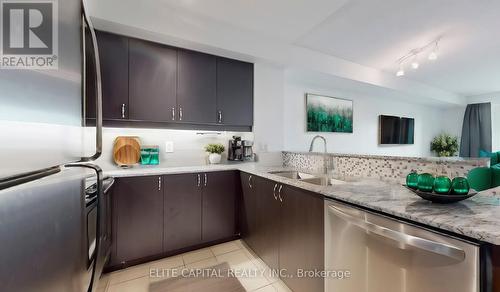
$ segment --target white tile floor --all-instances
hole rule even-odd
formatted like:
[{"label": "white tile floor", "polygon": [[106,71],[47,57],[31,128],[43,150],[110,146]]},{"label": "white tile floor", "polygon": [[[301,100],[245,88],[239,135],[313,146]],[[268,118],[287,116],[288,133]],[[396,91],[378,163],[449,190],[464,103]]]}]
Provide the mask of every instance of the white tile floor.
[{"label": "white tile floor", "polygon": [[152,262],[147,263],[111,273],[103,275],[100,280],[98,292],[148,292],[150,283],[154,281],[163,280],[167,277],[150,277],[150,269],[189,269],[204,268],[213,266],[223,262],[227,262],[231,268],[240,271],[263,271],[253,277],[242,275],[238,279],[246,291],[259,292],[286,292],[291,291],[281,280],[273,276],[267,265],[250,250],[245,245],[242,241],[238,240],[229,242],[171,257]]}]

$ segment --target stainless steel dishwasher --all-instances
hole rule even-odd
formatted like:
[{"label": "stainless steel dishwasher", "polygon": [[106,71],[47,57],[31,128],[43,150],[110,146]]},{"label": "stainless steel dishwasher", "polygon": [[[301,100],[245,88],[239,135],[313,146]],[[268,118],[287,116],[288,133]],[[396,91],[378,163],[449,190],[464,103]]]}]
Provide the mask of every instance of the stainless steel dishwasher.
[{"label": "stainless steel dishwasher", "polygon": [[480,251],[478,245],[396,220],[339,203],[325,200],[325,267],[327,274],[325,281],[325,292],[462,292],[471,292],[480,291]]}]

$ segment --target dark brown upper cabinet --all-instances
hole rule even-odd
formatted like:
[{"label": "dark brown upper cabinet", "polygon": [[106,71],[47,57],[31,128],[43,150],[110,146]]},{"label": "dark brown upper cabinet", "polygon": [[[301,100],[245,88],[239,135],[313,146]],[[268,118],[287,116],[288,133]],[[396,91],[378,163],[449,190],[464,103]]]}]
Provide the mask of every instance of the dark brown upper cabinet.
[{"label": "dark brown upper cabinet", "polygon": [[[129,39],[118,35],[97,31],[97,38],[99,49],[102,85],[102,102],[103,118],[109,120],[129,119],[129,93],[128,89],[129,69],[128,65],[129,43]],[[86,50],[86,118],[95,119],[95,104],[96,98],[95,93],[96,89],[95,76],[95,67],[92,43],[87,33]]]},{"label": "dark brown upper cabinet", "polygon": [[173,48],[139,40],[131,39],[129,49],[129,72],[130,111],[129,117],[131,120],[161,122],[171,122],[176,120],[177,70],[177,50]]},{"label": "dark brown upper cabinet", "polygon": [[201,174],[176,174],[174,175],[164,175],[165,186],[164,193],[164,251],[169,252],[199,244],[202,240],[202,217],[202,213]]},{"label": "dark brown upper cabinet", "polygon": [[[101,63],[103,98],[103,114],[104,126],[121,127],[144,127],[202,130],[252,131],[253,123],[253,90],[254,68],[253,64],[137,39],[101,32],[97,32]],[[95,94],[96,88],[92,46],[88,34],[86,34],[86,118],[89,125],[95,124]]]},{"label": "dark brown upper cabinet", "polygon": [[238,171],[224,171],[222,172],[212,172],[203,174],[203,189],[202,212],[202,238],[204,242],[209,242],[237,235],[237,199],[241,190]]},{"label": "dark brown upper cabinet", "polygon": [[217,60],[217,122],[222,125],[245,126],[253,126],[253,92],[254,68],[253,64],[225,58],[218,57]]},{"label": "dark brown upper cabinet", "polygon": [[179,114],[178,118],[179,122],[198,124],[215,124],[217,120],[216,113],[216,57],[212,55],[179,49],[178,52],[178,64],[177,103]]}]

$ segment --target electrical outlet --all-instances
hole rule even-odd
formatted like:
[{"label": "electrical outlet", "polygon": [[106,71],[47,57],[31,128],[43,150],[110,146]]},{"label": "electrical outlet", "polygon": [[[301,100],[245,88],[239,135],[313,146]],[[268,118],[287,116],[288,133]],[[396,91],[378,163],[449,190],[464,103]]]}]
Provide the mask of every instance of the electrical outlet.
[{"label": "electrical outlet", "polygon": [[166,141],[165,144],[165,152],[168,153],[173,153],[174,151],[174,145],[173,141]]}]

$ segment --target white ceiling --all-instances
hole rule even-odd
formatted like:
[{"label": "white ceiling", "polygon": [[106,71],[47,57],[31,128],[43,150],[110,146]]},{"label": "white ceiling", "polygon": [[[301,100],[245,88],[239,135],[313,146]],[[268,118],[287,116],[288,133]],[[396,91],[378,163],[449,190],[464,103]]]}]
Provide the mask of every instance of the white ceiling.
[{"label": "white ceiling", "polygon": [[438,36],[443,36],[440,46],[438,60],[432,63],[424,57],[421,61],[421,67],[415,71],[407,70],[406,78],[424,83],[465,96],[482,94],[500,90],[500,1],[496,0],[306,0],[210,0],[162,0],[168,5],[225,23],[230,26],[254,32],[331,55],[393,74],[397,69],[396,60],[412,49],[425,45]]},{"label": "white ceiling", "polygon": [[236,27],[248,30],[287,41],[294,41],[301,36],[306,33],[350,0],[240,0],[160,0],[171,6],[220,21]]}]

